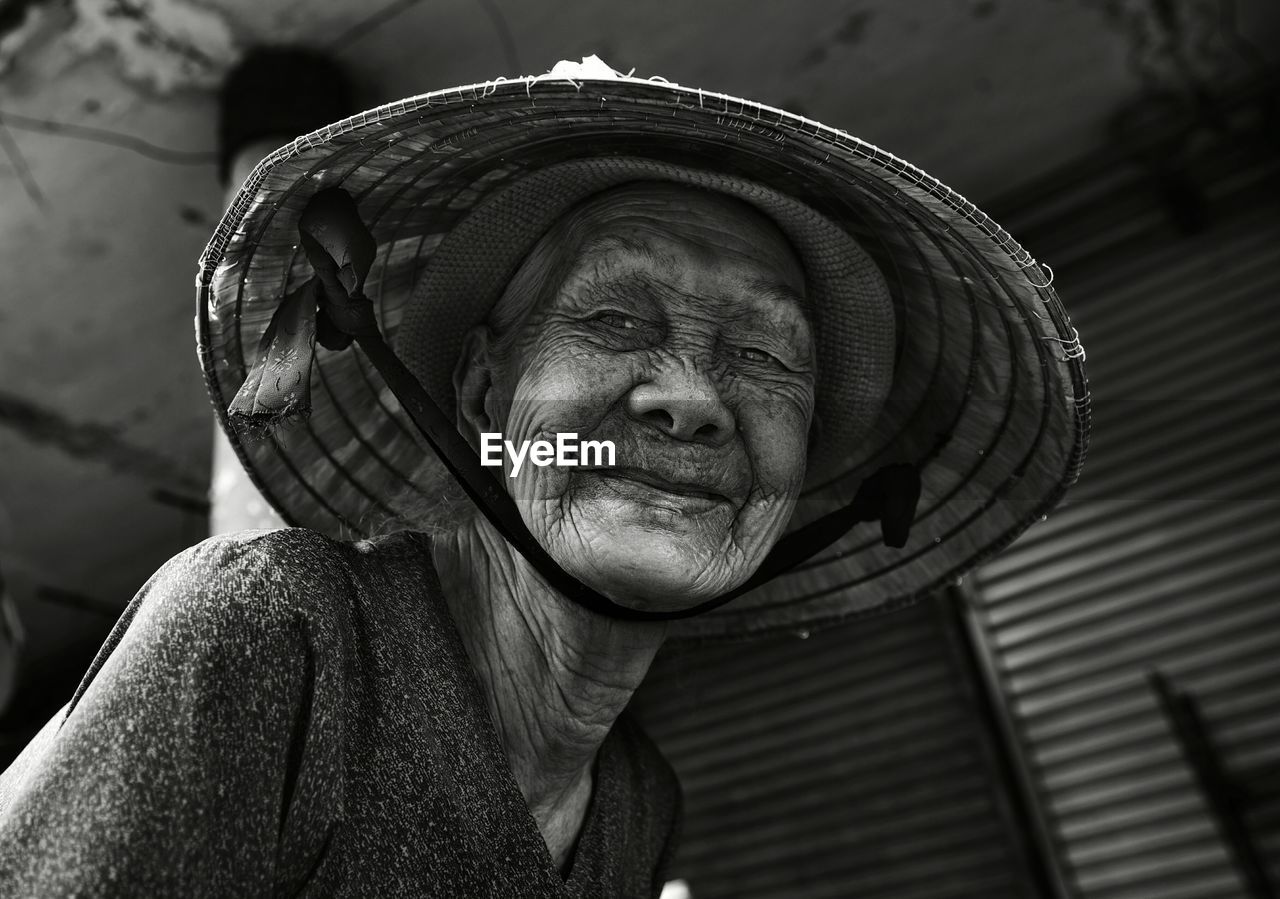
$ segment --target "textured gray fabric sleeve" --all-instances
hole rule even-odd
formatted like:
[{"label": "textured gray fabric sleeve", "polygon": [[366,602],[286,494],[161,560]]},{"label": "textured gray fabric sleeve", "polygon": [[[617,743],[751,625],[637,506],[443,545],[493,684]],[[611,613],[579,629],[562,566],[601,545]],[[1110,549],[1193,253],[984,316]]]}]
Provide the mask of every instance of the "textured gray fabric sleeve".
[{"label": "textured gray fabric sleeve", "polygon": [[313,725],[331,716],[316,708],[315,661],[304,604],[292,595],[288,575],[256,535],[210,539],[170,560],[139,592],[97,657],[59,726],[48,726],[0,781],[0,896],[122,895],[265,896],[296,889],[319,858],[337,805],[338,778],[311,776],[308,766],[335,776],[341,768],[333,734]]}]

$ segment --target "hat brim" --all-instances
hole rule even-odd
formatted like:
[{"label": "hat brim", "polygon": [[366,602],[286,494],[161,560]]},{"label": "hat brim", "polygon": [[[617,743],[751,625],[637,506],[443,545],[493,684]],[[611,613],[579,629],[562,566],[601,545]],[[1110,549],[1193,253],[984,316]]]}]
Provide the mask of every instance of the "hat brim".
[{"label": "hat brim", "polygon": [[[1079,341],[1043,267],[968,201],[910,165],[839,130],[753,102],[663,82],[621,77],[581,81],[542,78],[486,83],[427,94],[383,106],[299,138],[261,162],[233,200],[199,263],[197,329],[200,355],[215,408],[223,422],[280,298],[311,274],[297,242],[297,218],[314,192],[339,185],[354,197],[380,249],[366,286],[386,335],[394,341],[430,261],[448,235],[486,198],[539,170],[573,160],[615,156],[640,157],[753,182],[811,206],[864,247],[884,277],[894,306],[897,340],[893,387],[871,432],[834,469],[807,483],[797,523],[848,500],[864,477],[889,461],[919,464],[924,487],[909,540],[901,550],[884,546],[875,525],[861,526],[800,568],[708,615],[680,623],[679,635],[717,637],[816,626],[901,605],[928,593],[999,551],[1052,508],[1078,476],[1089,438],[1088,393]],[[333,353],[320,349],[312,375],[312,415],[292,431],[253,442],[228,432],[239,458],[265,497],[289,523],[352,539],[410,524],[396,502],[412,493],[424,450],[399,405],[356,349]]]}]

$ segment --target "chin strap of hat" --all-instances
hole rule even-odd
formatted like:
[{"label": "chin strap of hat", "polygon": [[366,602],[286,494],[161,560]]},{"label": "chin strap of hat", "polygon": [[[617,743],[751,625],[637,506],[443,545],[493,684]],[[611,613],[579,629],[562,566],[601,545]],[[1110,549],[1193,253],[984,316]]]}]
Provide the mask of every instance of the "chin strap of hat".
[{"label": "chin strap of hat", "polygon": [[573,602],[596,613],[625,620],[660,621],[694,616],[726,603],[802,563],[836,541],[859,522],[880,520],[884,544],[900,548],[906,543],[920,493],[920,477],[914,465],[889,465],[865,480],[850,504],[783,537],[751,578],[736,589],[689,609],[667,612],[635,610],[616,603],[567,574],[530,534],[513,499],[481,465],[475,451],[385,342],[379,330],[370,300],[363,293],[363,285],[376,254],[376,242],[361,220],[352,197],[337,187],[316,193],[299,219],[301,244],[315,275],[283,299],[263,338],[255,364],[228,409],[231,424],[253,435],[310,414],[309,387],[315,341],[330,350],[342,350],[357,342],[442,463],[494,527],[550,585]]}]

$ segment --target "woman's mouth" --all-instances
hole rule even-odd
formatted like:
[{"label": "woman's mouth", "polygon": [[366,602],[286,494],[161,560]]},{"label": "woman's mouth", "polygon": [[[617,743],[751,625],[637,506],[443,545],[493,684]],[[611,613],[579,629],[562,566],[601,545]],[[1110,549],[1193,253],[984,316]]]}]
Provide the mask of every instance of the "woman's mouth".
[{"label": "woman's mouth", "polygon": [[[680,507],[687,511],[705,511],[731,502],[729,497],[704,484],[672,480],[648,470],[624,467],[591,469],[591,473],[599,477],[608,487],[631,498],[651,501],[656,497],[674,498]],[[668,505],[669,501],[658,504]]]}]

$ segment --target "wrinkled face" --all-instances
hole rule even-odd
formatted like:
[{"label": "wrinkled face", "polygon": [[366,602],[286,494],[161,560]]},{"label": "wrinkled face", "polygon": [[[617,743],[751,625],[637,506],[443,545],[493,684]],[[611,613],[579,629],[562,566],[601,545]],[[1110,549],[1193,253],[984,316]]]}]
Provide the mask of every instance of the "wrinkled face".
[{"label": "wrinkled face", "polygon": [[576,210],[534,250],[494,315],[518,323],[504,336],[484,326],[472,334],[457,373],[460,427],[471,436],[496,431],[515,444],[575,432],[581,440],[610,440],[616,446],[616,466],[540,467],[525,461],[514,479],[509,459],[501,474],[531,532],[565,570],[609,597],[635,608],[670,610],[689,607],[738,586],[752,574],[784,531],[802,486],[814,400],[815,344],[803,306],[805,286],[801,264],[777,227],[746,204],[712,193],[674,185],[644,184],[615,189]]}]

